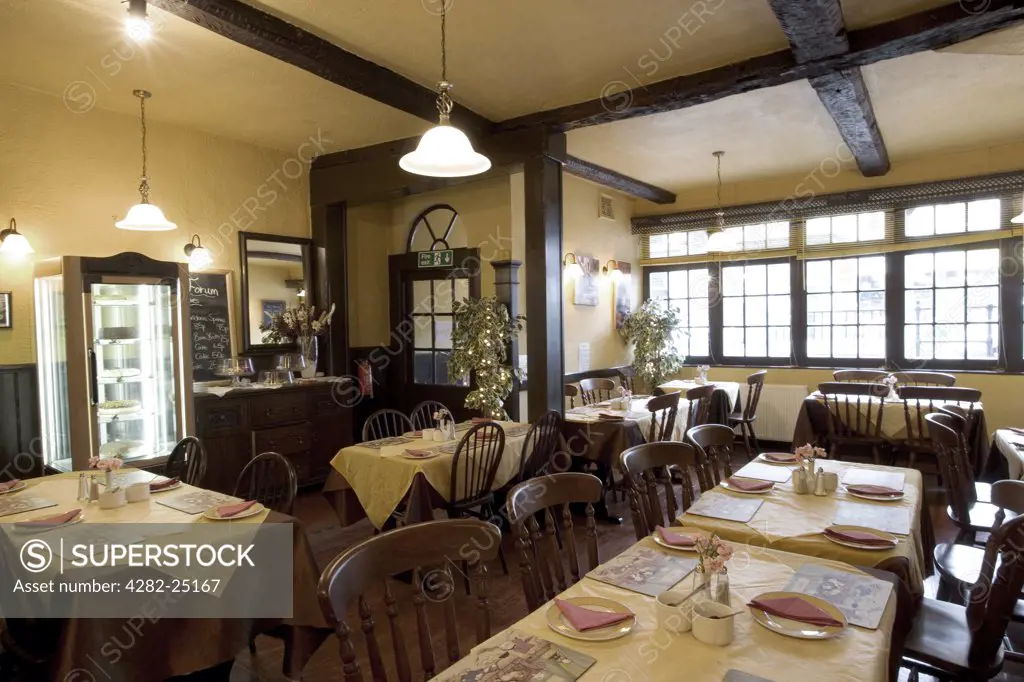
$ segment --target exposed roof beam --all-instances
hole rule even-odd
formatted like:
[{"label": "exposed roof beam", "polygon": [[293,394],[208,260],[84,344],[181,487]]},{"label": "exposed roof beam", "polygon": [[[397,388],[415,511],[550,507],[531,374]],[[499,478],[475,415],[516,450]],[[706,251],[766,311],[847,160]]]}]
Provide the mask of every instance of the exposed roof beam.
[{"label": "exposed roof beam", "polygon": [[[855,67],[811,78],[809,82],[831,116],[864,176],[883,176],[890,168],[889,158],[860,68]],[[801,63],[848,53],[850,48],[839,0],[813,0],[796,4],[787,0],[769,0],[769,4],[789,42],[797,62]]]},{"label": "exposed roof beam", "polygon": [[713,101],[732,95],[800,80],[832,75],[839,72],[923,51],[938,49],[1017,24],[1024,20],[1024,0],[986,0],[990,3],[987,11],[974,14],[966,12],[959,2],[846,34],[851,49],[846,53],[798,63],[792,50],[781,51],[706,71],[657,82],[623,95],[615,95],[510,119],[498,124],[499,131],[539,126],[562,131],[680,109]]},{"label": "exposed roof beam", "polygon": [[[436,92],[386,68],[369,61],[288,22],[237,0],[149,0],[150,5],[192,22],[217,34],[309,72],[383,104],[431,122],[437,122]],[[479,135],[489,133],[494,123],[464,106],[457,105],[452,114],[453,122],[468,133]]]},{"label": "exposed roof beam", "polygon": [[660,204],[673,204],[676,200],[676,195],[667,190],[573,156],[567,156],[564,165],[564,170],[573,175],[645,200]]}]

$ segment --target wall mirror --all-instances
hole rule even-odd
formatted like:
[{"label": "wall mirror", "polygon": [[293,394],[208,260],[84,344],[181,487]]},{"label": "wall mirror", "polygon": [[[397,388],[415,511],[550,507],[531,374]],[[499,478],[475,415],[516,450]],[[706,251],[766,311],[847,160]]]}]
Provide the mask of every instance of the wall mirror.
[{"label": "wall mirror", "polygon": [[301,304],[316,305],[311,279],[312,243],[310,239],[246,232],[242,232],[240,237],[242,313],[242,334],[245,352],[275,352],[290,344],[270,343],[260,329],[260,324],[268,321],[272,315]]}]

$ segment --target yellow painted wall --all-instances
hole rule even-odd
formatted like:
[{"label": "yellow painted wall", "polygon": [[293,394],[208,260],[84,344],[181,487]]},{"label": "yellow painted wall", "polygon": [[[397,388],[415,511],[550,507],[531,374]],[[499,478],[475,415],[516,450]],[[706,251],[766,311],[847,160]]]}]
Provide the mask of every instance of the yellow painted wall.
[{"label": "yellow painted wall", "polygon": [[[238,229],[309,237],[308,169],[294,158],[283,153],[147,120],[151,201],[160,206],[179,229],[164,233],[136,233],[117,230],[113,225],[138,199],[137,187],[140,163],[139,119],[94,109],[84,114],[71,113],[59,99],[7,85],[0,87],[0,216],[3,228],[11,216],[36,250],[35,260],[63,255],[106,256],[133,250],[159,260],[184,261],[183,246],[195,232],[215,255],[214,268],[235,270],[239,268]],[[14,330],[0,330],[0,365],[35,362],[31,262],[0,257],[0,291],[14,292]],[[241,290],[236,274],[235,291]]]}]

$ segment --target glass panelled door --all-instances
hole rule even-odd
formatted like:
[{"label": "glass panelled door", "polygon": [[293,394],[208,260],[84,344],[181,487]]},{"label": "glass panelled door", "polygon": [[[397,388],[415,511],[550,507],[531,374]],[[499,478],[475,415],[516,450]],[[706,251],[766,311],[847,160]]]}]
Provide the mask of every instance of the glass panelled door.
[{"label": "glass panelled door", "polygon": [[126,460],[161,456],[170,454],[182,431],[178,416],[177,389],[178,360],[176,355],[177,321],[175,292],[171,285],[163,283],[102,283],[91,284],[91,293],[86,294],[87,335],[92,408],[93,454],[107,458],[117,456]]},{"label": "glass panelled door", "polygon": [[415,280],[411,282],[410,312],[414,325],[413,380],[416,384],[435,385],[468,385],[464,379],[454,382],[450,381],[448,374],[448,362],[452,348],[453,312],[454,302],[469,297],[469,278],[442,278],[441,279]]}]

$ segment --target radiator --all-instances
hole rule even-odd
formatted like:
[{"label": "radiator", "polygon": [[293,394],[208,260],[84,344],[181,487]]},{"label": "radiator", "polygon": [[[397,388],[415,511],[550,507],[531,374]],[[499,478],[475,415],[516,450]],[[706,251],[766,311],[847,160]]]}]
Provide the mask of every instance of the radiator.
[{"label": "radiator", "polygon": [[[791,443],[797,420],[803,401],[809,393],[807,387],[802,385],[764,384],[757,410],[757,419],[754,423],[754,429],[759,441],[774,441]],[[740,393],[740,406],[744,405],[748,386],[743,384]]]}]

